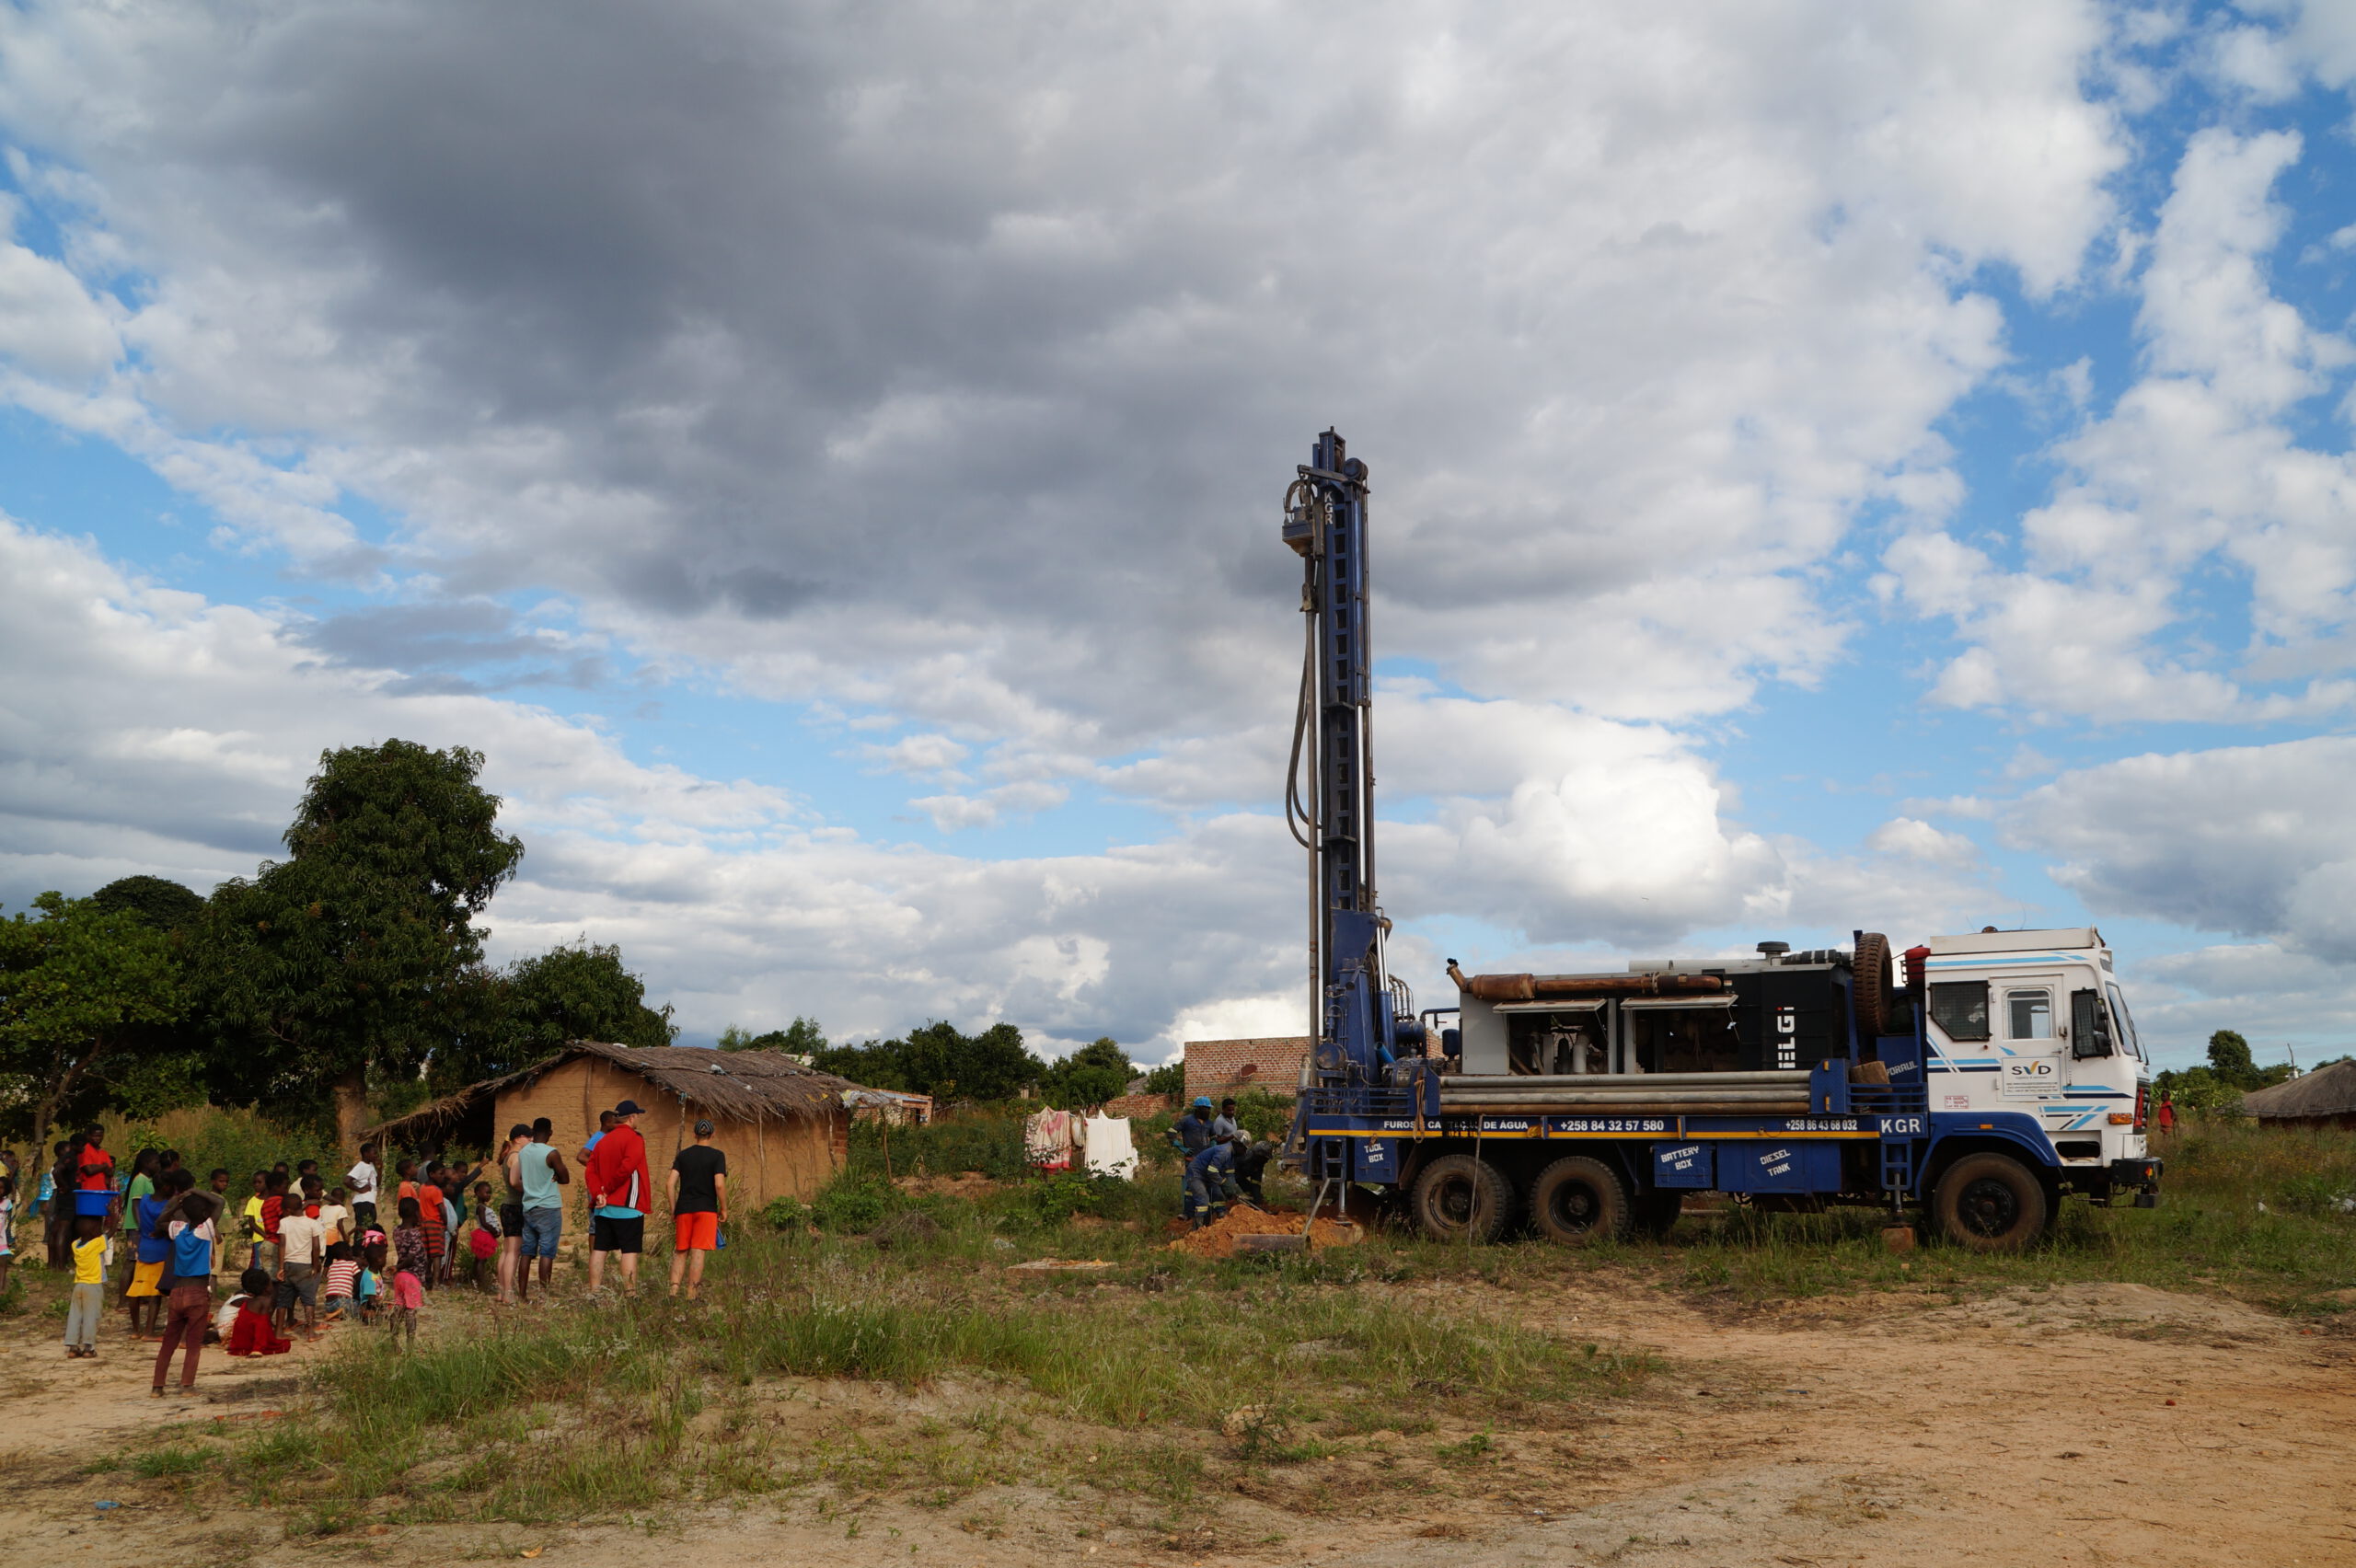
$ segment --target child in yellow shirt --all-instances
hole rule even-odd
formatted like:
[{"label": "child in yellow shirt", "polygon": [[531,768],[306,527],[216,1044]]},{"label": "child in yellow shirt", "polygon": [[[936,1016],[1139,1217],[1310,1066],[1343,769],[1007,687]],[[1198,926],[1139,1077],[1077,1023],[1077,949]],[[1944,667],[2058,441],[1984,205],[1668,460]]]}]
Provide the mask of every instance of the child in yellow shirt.
[{"label": "child in yellow shirt", "polygon": [[95,1358],[95,1343],[98,1323],[104,1312],[104,1287],[107,1245],[103,1215],[85,1215],[75,1217],[75,1235],[71,1244],[74,1270],[64,1336],[68,1358]]}]

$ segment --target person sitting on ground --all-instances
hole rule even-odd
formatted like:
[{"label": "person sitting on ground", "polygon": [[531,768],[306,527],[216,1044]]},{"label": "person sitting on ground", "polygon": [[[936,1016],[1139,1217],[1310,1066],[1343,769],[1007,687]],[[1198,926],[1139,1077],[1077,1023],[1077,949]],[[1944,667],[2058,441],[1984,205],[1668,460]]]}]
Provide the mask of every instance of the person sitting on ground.
[{"label": "person sitting on ground", "polygon": [[1234,1194],[1232,1175],[1235,1155],[1232,1144],[1212,1143],[1189,1158],[1186,1165],[1184,1189],[1185,1218],[1198,1226],[1221,1218]]},{"label": "person sitting on ground", "polygon": [[349,1319],[357,1315],[356,1295],[359,1261],[355,1249],[347,1242],[338,1241],[329,1247],[327,1267],[321,1290],[322,1322]]},{"label": "person sitting on ground", "polygon": [[293,1342],[275,1333],[271,1308],[275,1285],[271,1276],[259,1268],[248,1268],[241,1278],[242,1294],[228,1342],[227,1354],[238,1357],[285,1354],[293,1349]]},{"label": "person sitting on ground", "polygon": [[675,1219],[675,1248],[670,1274],[670,1295],[679,1296],[684,1274],[686,1295],[690,1301],[699,1297],[706,1254],[718,1247],[720,1227],[725,1223],[727,1180],[726,1154],[710,1144],[716,1128],[710,1119],[699,1119],[694,1125],[695,1143],[676,1153],[668,1179],[668,1198]]},{"label": "person sitting on ground", "polygon": [[214,1313],[207,1339],[208,1343],[227,1344],[234,1332],[238,1309],[253,1297],[239,1286]]}]

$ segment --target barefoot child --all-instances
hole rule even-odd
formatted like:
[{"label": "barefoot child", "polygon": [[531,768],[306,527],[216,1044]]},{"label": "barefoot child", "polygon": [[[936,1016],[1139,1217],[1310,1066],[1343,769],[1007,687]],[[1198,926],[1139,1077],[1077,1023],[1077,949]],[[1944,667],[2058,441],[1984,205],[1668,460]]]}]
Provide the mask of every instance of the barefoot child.
[{"label": "barefoot child", "polygon": [[393,1285],[393,1306],[387,1316],[388,1333],[398,1340],[405,1333],[408,1345],[413,1348],[418,1311],[423,1304],[423,1275],[430,1263],[421,1220],[420,1200],[411,1196],[398,1201],[398,1225],[395,1232],[396,1271]]}]

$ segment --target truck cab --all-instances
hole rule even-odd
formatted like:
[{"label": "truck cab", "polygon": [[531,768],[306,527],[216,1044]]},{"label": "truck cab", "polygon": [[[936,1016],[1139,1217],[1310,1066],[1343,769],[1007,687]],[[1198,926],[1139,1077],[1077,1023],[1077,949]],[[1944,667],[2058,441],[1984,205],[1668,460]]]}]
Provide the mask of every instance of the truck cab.
[{"label": "truck cab", "polygon": [[2117,1190],[2148,1191],[2156,1176],[2145,1142],[2150,1070],[2115,969],[2114,955],[2093,927],[1931,937],[1908,955],[1923,969],[1925,1083],[1934,1125],[1947,1140],[1992,1131],[2027,1139],[2032,1127],[2048,1148],[2057,1188],[2107,1203]]}]

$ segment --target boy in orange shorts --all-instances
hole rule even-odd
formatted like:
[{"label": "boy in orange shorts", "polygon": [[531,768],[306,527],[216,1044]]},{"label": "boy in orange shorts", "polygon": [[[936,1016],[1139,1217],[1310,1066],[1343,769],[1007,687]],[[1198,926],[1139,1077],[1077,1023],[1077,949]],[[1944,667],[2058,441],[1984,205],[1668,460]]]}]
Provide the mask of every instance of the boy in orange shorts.
[{"label": "boy in orange shorts", "polygon": [[670,1294],[678,1297],[684,1276],[687,1297],[692,1300],[699,1296],[706,1254],[719,1246],[719,1228],[725,1221],[726,1186],[726,1154],[711,1146],[714,1124],[706,1118],[694,1124],[695,1144],[677,1151],[668,1178],[669,1200],[675,1218],[675,1249],[671,1267]]}]

